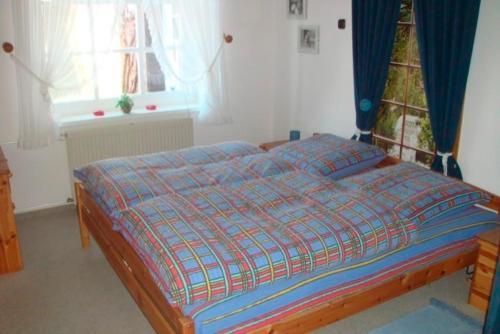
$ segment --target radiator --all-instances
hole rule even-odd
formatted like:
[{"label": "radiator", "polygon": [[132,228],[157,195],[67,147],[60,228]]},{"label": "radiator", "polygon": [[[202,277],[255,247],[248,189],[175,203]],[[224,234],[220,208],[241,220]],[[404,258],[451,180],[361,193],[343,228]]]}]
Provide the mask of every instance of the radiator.
[{"label": "radiator", "polygon": [[103,127],[80,130],[72,130],[64,134],[66,143],[68,162],[70,172],[71,182],[73,182],[73,170],[94,161],[115,157],[130,156],[179,149],[193,146],[193,122],[192,118],[183,118],[149,122],[142,122],[126,124],[114,125]]}]

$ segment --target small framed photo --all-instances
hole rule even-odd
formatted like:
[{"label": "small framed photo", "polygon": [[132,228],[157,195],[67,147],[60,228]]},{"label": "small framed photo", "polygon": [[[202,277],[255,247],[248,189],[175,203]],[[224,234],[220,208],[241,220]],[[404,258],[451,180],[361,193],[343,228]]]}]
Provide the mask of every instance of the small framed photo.
[{"label": "small framed photo", "polygon": [[287,0],[288,5],[287,8],[288,12],[288,16],[289,18],[298,19],[306,19],[307,15],[307,0]]},{"label": "small framed photo", "polygon": [[304,53],[319,54],[319,34],[320,30],[318,25],[311,25],[309,26],[299,26],[299,31],[298,48],[299,52]]}]

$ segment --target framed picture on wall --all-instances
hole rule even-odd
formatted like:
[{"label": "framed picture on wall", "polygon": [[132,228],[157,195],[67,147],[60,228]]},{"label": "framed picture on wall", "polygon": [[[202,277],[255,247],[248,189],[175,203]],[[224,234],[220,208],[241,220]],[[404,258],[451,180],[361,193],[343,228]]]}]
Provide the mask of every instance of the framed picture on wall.
[{"label": "framed picture on wall", "polygon": [[305,26],[299,26],[298,39],[298,51],[302,53],[319,54],[320,30],[319,26],[315,25],[311,25]]},{"label": "framed picture on wall", "polygon": [[287,4],[288,16],[289,18],[298,19],[306,19],[307,13],[307,0],[287,0]]}]

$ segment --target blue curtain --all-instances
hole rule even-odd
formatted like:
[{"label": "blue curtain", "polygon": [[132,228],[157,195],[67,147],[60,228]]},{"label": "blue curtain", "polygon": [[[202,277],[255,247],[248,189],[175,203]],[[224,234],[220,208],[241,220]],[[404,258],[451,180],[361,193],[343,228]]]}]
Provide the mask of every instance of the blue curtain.
[{"label": "blue curtain", "polygon": [[417,36],[425,90],[428,104],[432,131],[438,153],[431,167],[434,170],[456,178],[462,179],[460,168],[451,152],[454,145],[461,115],[474,40],[480,4],[480,0],[413,0],[416,20]]},{"label": "blue curtain", "polygon": [[354,80],[356,116],[356,125],[359,133],[352,138],[368,143],[372,142],[371,131],[375,123],[378,110],[385,86],[388,73],[388,68],[391,56],[400,9],[400,0],[352,0],[353,48]]},{"label": "blue curtain", "polygon": [[490,298],[489,306],[487,315],[484,329],[483,334],[496,334],[500,333],[500,262],[497,260],[496,272],[494,281],[493,286],[492,294]]}]

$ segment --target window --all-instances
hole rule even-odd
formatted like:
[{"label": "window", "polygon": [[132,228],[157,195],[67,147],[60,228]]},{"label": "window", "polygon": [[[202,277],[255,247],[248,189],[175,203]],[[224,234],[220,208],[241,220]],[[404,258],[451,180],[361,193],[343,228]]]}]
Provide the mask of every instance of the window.
[{"label": "window", "polygon": [[[74,3],[75,23],[70,33],[71,39],[71,55],[73,62],[75,79],[78,84],[70,89],[58,91],[54,99],[56,107],[62,105],[68,109],[78,109],[82,106],[113,107],[116,100],[123,93],[130,94],[135,101],[150,100],[156,102],[161,98],[165,99],[179,91],[180,86],[173,76],[163,73],[152,48],[152,39],[150,34],[147,20],[139,1],[130,0],[117,14],[118,8],[116,2],[108,1],[89,2],[85,1]],[[164,9],[167,20],[165,27],[169,38],[168,55],[176,66],[180,66],[180,60],[174,47],[177,42],[176,17],[173,13],[172,5],[166,5]]]},{"label": "window", "polygon": [[430,125],[430,121],[424,89],[419,57],[415,23],[411,0],[402,0],[401,9],[389,70],[388,78],[374,130],[374,138],[375,144],[383,148],[391,155],[406,161],[411,161],[427,166],[431,164],[436,151]]}]

